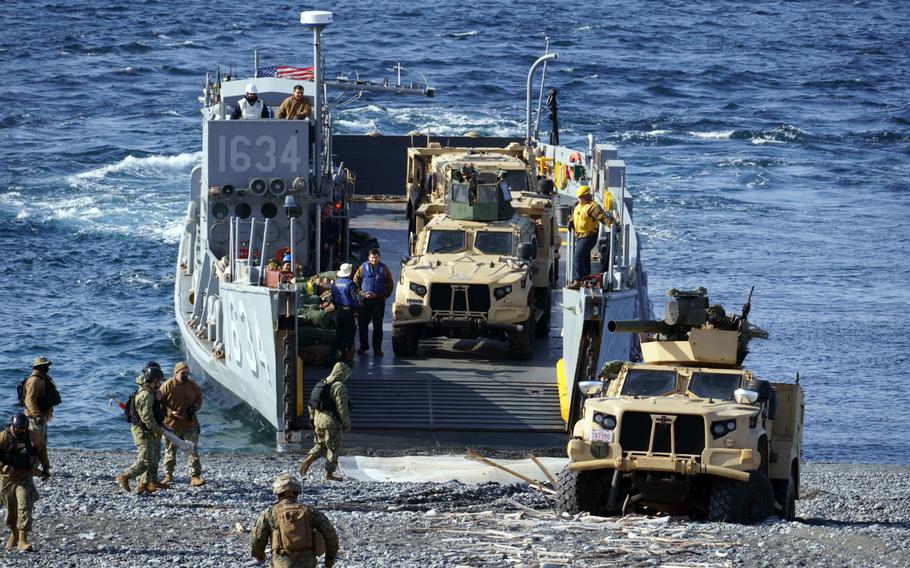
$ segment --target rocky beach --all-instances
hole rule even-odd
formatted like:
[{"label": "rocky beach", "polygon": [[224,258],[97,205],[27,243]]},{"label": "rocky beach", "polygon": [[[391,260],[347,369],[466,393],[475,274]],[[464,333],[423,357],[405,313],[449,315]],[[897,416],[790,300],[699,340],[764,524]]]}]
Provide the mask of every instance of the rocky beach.
[{"label": "rocky beach", "polygon": [[[797,519],[790,523],[774,517],[757,526],[701,522],[677,517],[559,517],[552,511],[549,497],[525,484],[385,483],[348,480],[341,484],[323,481],[320,460],[307,475],[301,500],[325,511],[338,530],[342,545],[336,567],[575,566],[660,566],[669,567],[782,566],[910,566],[910,466],[807,463],[802,476],[802,499],[797,502]],[[203,454],[206,487],[190,487],[185,472],[178,468],[175,484],[168,490],[140,497],[125,494],[114,483],[115,474],[133,460],[133,453],[51,449],[52,479],[36,482],[42,499],[35,506],[34,553],[0,552],[0,566],[71,567],[121,567],[134,566],[207,567],[255,565],[249,555],[249,532],[257,514],[272,502],[271,481],[281,472],[296,472],[298,457],[274,454]]]}]

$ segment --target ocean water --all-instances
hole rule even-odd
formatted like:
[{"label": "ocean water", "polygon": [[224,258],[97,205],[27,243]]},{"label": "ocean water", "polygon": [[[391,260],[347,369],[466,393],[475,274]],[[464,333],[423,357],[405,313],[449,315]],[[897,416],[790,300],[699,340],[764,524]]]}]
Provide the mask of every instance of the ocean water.
[{"label": "ocean water", "polygon": [[[526,71],[548,38],[561,58],[547,69],[547,84],[560,90],[561,141],[583,144],[587,134],[618,146],[626,163],[656,311],[661,314],[666,288],[707,286],[713,300],[736,307],[754,284],[752,320],[772,333],[770,341],[756,342],[748,365],[765,378],[780,379],[799,373],[807,394],[805,457],[817,460],[910,463],[910,423],[903,394],[910,381],[906,308],[910,302],[910,103],[910,5],[902,2],[599,2],[566,4],[515,2],[455,3],[432,0],[405,7],[396,2],[257,3],[252,18],[239,8],[162,0],[128,6],[111,2],[37,2],[14,1],[0,18],[0,71],[7,94],[0,111],[0,303],[5,320],[0,348],[0,408],[6,416],[15,410],[15,388],[36,353],[48,355],[65,400],[51,426],[52,446],[130,448],[131,443],[118,411],[108,407],[108,391],[125,398],[142,363],[152,358],[170,366],[179,356],[171,299],[179,222],[185,211],[189,172],[200,156],[199,96],[206,70],[231,66],[245,75],[256,47],[265,64],[309,64],[311,38],[298,23],[301,8],[334,10],[336,23],[323,34],[329,74],[345,72],[376,80],[393,76],[392,66],[401,61],[408,81],[425,75],[438,90],[434,100],[369,95],[335,113],[342,132],[402,134],[417,128],[440,134],[522,135]],[[210,393],[203,417],[207,447],[248,451],[271,449],[272,432],[234,403]]]}]

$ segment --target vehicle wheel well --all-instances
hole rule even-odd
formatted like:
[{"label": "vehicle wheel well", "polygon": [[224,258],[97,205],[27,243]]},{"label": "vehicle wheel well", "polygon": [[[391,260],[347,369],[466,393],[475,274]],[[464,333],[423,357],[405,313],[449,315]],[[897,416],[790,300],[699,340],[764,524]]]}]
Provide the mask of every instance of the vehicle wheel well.
[{"label": "vehicle wheel well", "polygon": [[762,435],[759,439],[757,449],[761,458],[760,470],[765,476],[769,476],[770,460],[770,456],[767,435]]}]

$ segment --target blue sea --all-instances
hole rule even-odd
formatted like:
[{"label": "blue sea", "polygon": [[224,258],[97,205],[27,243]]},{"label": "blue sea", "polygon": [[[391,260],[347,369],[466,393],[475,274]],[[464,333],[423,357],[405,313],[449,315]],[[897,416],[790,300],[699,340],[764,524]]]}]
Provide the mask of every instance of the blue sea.
[{"label": "blue sea", "polygon": [[[143,363],[152,358],[170,367],[180,356],[172,305],[175,255],[191,169],[201,158],[199,97],[206,71],[218,66],[248,75],[256,48],[264,65],[309,65],[311,37],[298,22],[300,9],[332,9],[336,21],[323,35],[328,71],[382,81],[399,61],[409,82],[424,75],[438,91],[433,99],[369,95],[335,112],[340,132],[402,134],[418,128],[440,134],[523,135],[525,81],[529,66],[543,51],[546,37],[560,58],[546,69],[547,86],[559,89],[561,141],[585,145],[587,134],[618,147],[625,160],[656,311],[662,313],[665,289],[707,286],[713,300],[738,307],[754,285],[752,320],[772,333],[770,340],[755,343],[748,365],[765,379],[788,380],[798,372],[807,394],[805,455],[806,459],[910,464],[910,414],[907,410],[910,281],[910,5],[905,2],[470,2],[361,0],[310,5],[265,1],[243,6],[168,0],[135,2],[8,2],[0,19],[0,72],[6,94],[0,112],[0,304],[4,318],[0,357],[0,411],[15,412],[15,388],[39,352],[55,360],[52,370],[65,399],[49,429],[52,447],[131,448],[120,411],[108,407],[108,391],[126,398]],[[239,405],[208,390],[203,414],[205,447],[222,450],[261,451],[272,449],[273,433]]]}]

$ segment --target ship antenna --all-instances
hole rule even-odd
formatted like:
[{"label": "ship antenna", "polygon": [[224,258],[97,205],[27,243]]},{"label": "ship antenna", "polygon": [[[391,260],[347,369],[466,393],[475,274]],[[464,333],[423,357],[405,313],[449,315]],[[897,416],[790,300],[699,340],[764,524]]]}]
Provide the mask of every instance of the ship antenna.
[{"label": "ship antenna", "polygon": [[317,195],[321,194],[322,177],[323,162],[322,164],[323,126],[322,112],[323,82],[320,48],[320,38],[322,30],[333,22],[333,13],[328,11],[303,11],[301,15],[301,24],[311,28],[313,32],[313,74],[315,86],[313,108],[313,115],[315,124],[314,151],[314,193]]}]

